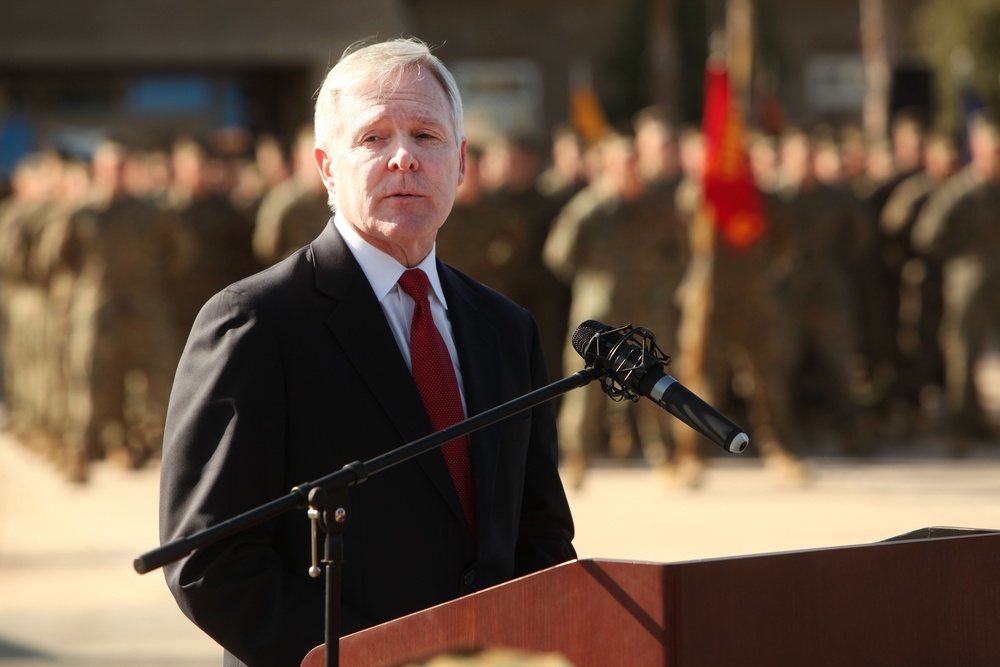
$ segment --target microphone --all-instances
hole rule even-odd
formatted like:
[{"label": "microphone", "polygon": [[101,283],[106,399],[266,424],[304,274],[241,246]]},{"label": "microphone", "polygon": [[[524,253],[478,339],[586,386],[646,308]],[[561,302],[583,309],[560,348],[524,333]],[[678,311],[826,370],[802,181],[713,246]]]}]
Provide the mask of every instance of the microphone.
[{"label": "microphone", "polygon": [[628,326],[616,329],[594,320],[588,320],[580,325],[573,334],[572,345],[588,365],[606,372],[609,377],[601,382],[605,392],[618,400],[625,398],[635,401],[641,396],[648,398],[718,446],[732,453],[741,453],[748,447],[749,438],[745,431],[663,371],[664,364],[670,361],[656,346],[652,333],[647,329]]}]

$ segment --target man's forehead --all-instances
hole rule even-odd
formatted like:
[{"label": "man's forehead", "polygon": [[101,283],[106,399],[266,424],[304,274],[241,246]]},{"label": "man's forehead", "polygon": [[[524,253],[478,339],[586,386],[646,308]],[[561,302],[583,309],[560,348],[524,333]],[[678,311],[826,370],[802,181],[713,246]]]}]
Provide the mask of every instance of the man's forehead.
[{"label": "man's forehead", "polygon": [[424,79],[408,82],[403,82],[389,89],[381,89],[373,83],[364,88],[347,91],[341,96],[340,109],[346,122],[356,124],[366,124],[390,117],[430,123],[451,124],[451,112],[446,93],[432,77],[428,80]]},{"label": "man's forehead", "polygon": [[399,70],[388,72],[374,76],[355,76],[343,81],[340,91],[341,97],[390,100],[415,89],[430,91],[443,98],[447,98],[443,84],[427,69],[414,66]]}]

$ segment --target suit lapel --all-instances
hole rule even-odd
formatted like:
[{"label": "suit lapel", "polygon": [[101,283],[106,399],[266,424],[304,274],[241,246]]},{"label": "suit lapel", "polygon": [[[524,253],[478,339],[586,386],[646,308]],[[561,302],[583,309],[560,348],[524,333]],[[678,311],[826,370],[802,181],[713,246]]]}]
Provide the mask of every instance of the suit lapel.
[{"label": "suit lapel", "polygon": [[[449,318],[452,324],[461,367],[467,407],[467,416],[474,416],[500,405],[502,396],[498,382],[502,375],[497,352],[500,348],[498,331],[480,314],[476,294],[456,276],[454,269],[437,262],[448,304]],[[493,514],[493,503],[500,446],[499,428],[482,428],[470,434],[471,455],[476,491],[477,518],[480,536],[488,534],[488,520]]]},{"label": "suit lapel", "polygon": [[[331,222],[311,245],[316,273],[316,288],[334,299],[336,303],[327,319],[326,324],[378,403],[405,443],[410,443],[430,433],[432,428],[419,393],[378,302],[359,264]],[[451,509],[458,521],[465,521],[458,495],[442,453],[438,449],[419,456],[415,460]],[[374,455],[387,452],[387,445],[375,443]],[[372,349],[384,351],[379,354],[371,354]]]},{"label": "suit lapel", "polygon": [[[428,428],[428,421],[420,398],[380,306],[363,272],[331,222],[311,245],[316,273],[316,288],[334,299],[335,303],[326,323],[344,352],[401,436],[407,442],[417,437]],[[373,355],[372,349],[382,351]]]}]

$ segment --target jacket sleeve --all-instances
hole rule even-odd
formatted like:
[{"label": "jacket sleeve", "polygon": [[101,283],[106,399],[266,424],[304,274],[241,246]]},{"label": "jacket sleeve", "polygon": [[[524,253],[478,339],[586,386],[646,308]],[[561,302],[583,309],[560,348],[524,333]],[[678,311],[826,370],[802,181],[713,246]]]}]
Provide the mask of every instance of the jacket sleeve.
[{"label": "jacket sleeve", "polygon": [[[279,341],[272,324],[261,318],[247,296],[226,290],[209,300],[196,320],[177,371],[165,425],[160,500],[160,538],[164,543],[188,536],[290,493],[285,474],[285,388]],[[324,604],[322,579],[310,580],[305,570],[287,562],[275,540],[276,519],[199,549],[183,560],[165,568],[168,585],[183,612],[204,631],[249,666],[297,666],[308,651],[323,640]],[[346,628],[367,625],[351,609],[342,609],[342,625]]]}]

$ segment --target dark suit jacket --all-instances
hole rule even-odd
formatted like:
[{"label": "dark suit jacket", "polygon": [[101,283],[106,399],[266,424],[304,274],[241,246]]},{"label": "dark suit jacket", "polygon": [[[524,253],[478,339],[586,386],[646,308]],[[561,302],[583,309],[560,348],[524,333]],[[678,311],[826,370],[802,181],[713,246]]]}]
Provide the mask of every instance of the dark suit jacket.
[{"label": "dark suit jacket", "polygon": [[[313,243],[282,262],[215,295],[198,315],[177,371],[166,422],[161,483],[161,540],[173,541],[289,493],[294,485],[312,481],[355,461],[365,461],[432,432],[418,392],[368,281],[331,222]],[[478,533],[474,544],[440,449],[382,471],[351,490],[352,517],[345,537],[341,626],[344,635],[573,558],[572,521],[557,469],[557,444],[553,407],[547,403],[470,435],[476,491]],[[205,547],[166,570],[168,583],[184,613],[227,649],[227,665],[293,666],[323,638],[323,582],[309,578],[310,534],[304,511],[292,511],[216,545]],[[547,376],[537,326],[524,308],[439,262],[463,374],[468,413],[474,415],[546,384]]]}]

